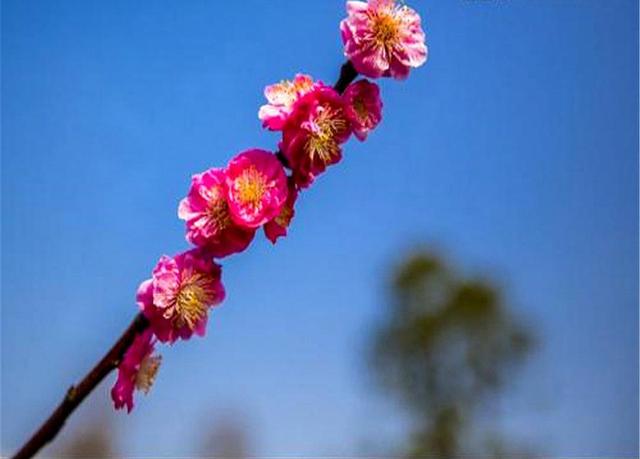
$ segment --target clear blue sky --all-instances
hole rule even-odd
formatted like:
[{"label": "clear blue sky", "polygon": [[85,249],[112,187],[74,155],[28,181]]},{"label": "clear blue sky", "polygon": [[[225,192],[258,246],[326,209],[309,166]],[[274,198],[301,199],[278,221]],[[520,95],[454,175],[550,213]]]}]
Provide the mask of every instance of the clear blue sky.
[{"label": "clear blue sky", "polygon": [[[500,428],[548,455],[637,455],[638,422],[638,3],[634,0],[418,0],[410,2],[424,17],[431,59],[405,82],[381,81],[385,107],[383,122],[366,143],[349,142],[343,163],[331,169],[301,198],[290,236],[274,248],[260,236],[246,253],[223,261],[228,300],[213,316],[206,338],[168,349],[155,387],[130,416],[116,416],[125,455],[189,455],[197,450],[196,442],[209,414],[230,406],[246,413],[254,429],[256,455],[355,454],[366,444],[393,444],[402,438],[402,415],[372,391],[363,360],[368,331],[383,306],[384,276],[406,247],[423,240],[442,249],[469,272],[488,272],[504,286],[515,308],[537,326],[542,347],[496,410]],[[4,1],[2,11],[2,452],[13,450],[57,402],[64,390],[100,356],[135,314],[134,292],[160,256],[187,248],[176,209],[193,173],[226,162],[234,153],[249,147],[275,148],[278,136],[262,130],[256,116],[264,85],[303,71],[332,82],[342,61],[338,22],[344,15],[343,1],[253,1],[238,2]],[[106,397],[108,384],[95,397]]]}]

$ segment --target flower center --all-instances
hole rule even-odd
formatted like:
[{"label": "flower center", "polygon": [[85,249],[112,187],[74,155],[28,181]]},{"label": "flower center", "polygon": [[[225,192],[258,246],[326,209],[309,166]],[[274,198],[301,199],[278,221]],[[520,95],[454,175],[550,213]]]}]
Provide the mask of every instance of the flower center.
[{"label": "flower center", "polygon": [[270,103],[281,105],[287,108],[290,108],[299,96],[309,91],[313,85],[312,80],[308,77],[297,77],[293,80],[282,80],[278,83],[274,84],[269,91],[270,95]]},{"label": "flower center", "polygon": [[391,13],[380,13],[374,17],[372,27],[374,40],[378,46],[389,48],[395,44],[398,38],[399,32],[399,22]]},{"label": "flower center", "polygon": [[338,154],[339,146],[335,136],[344,132],[347,127],[345,119],[341,117],[341,109],[335,110],[327,106],[323,106],[318,109],[318,114],[313,122],[305,123],[306,127],[311,133],[307,141],[306,147],[311,160],[317,156],[325,163]]},{"label": "flower center", "polygon": [[146,394],[149,391],[155,380],[162,358],[158,355],[148,355],[141,362],[135,378],[135,388],[142,391]]},{"label": "flower center", "polygon": [[246,204],[258,205],[262,199],[266,191],[267,186],[265,176],[257,170],[254,166],[250,166],[236,179],[235,184],[238,194],[239,200]]},{"label": "flower center", "polygon": [[207,210],[207,217],[214,227],[216,231],[221,231],[230,225],[231,221],[227,202],[222,195],[218,186],[211,188],[210,192],[211,196]]},{"label": "flower center", "polygon": [[175,309],[177,314],[177,324],[179,327],[185,324],[192,330],[199,321],[206,316],[212,295],[205,276],[201,274],[194,274],[184,283],[177,296]]},{"label": "flower center", "polygon": [[293,82],[287,80],[283,80],[278,84],[277,89],[277,93],[279,100],[283,105],[288,106],[294,103],[296,99],[296,88]]},{"label": "flower center", "polygon": [[276,224],[284,228],[288,226],[290,222],[293,215],[293,211],[291,207],[287,205],[285,205],[282,209],[280,213],[275,219]]},{"label": "flower center", "polygon": [[358,97],[354,99],[353,104],[353,108],[357,115],[360,120],[365,120],[368,118],[369,112],[365,104],[363,99],[359,97]]}]

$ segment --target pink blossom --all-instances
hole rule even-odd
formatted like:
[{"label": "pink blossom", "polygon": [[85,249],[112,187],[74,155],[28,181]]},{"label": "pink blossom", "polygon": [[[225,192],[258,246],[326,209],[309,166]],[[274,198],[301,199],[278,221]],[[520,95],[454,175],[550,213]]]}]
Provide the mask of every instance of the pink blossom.
[{"label": "pink blossom", "polygon": [[255,228],[276,217],[280,212],[287,196],[287,180],[283,166],[273,153],[258,149],[250,149],[239,154],[230,161],[226,171],[227,189],[227,198],[232,219],[236,224],[251,228]]},{"label": "pink blossom", "polygon": [[127,408],[127,412],[131,412],[134,405],[133,400],[133,395],[134,389],[147,393],[153,384],[159,367],[161,362],[161,356],[154,354],[155,340],[151,329],[147,329],[135,337],[134,341],[126,352],[121,362],[118,367],[118,374],[117,379],[111,391],[111,396],[114,403],[115,409]]},{"label": "pink blossom", "polygon": [[314,86],[313,80],[310,76],[302,74],[296,74],[293,80],[284,80],[278,83],[270,85],[265,88],[264,94],[268,102],[260,108],[258,116],[263,122],[263,126],[271,130],[281,130],[287,118],[291,112],[294,104],[299,98],[311,90]]},{"label": "pink blossom", "polygon": [[226,175],[223,169],[212,168],[202,173],[193,175],[191,185],[187,197],[181,201],[178,210],[178,217],[186,221],[187,229],[186,237],[189,242],[197,246],[205,248],[215,257],[223,257],[230,254],[243,251],[249,244],[255,235],[255,230],[237,225],[231,217],[227,200],[227,190]]},{"label": "pink blossom", "polygon": [[274,245],[279,237],[286,236],[288,227],[295,214],[294,206],[298,195],[295,185],[292,179],[289,179],[287,183],[288,185],[288,191],[287,198],[278,216],[263,225],[264,234]]},{"label": "pink blossom", "polygon": [[345,112],[352,125],[354,135],[361,141],[365,140],[369,132],[375,128],[381,120],[382,102],[380,98],[380,93],[378,85],[365,80],[361,80],[349,85],[343,94],[346,104]]},{"label": "pink blossom", "polygon": [[139,307],[150,322],[152,330],[160,341],[172,343],[179,339],[189,339],[194,332],[200,336],[204,336],[210,308],[222,302],[225,296],[224,288],[221,282],[221,268],[212,259],[210,254],[200,249],[193,249],[173,257],[162,256],[153,271],[152,278],[143,282],[138,289],[137,300]]},{"label": "pink blossom", "polygon": [[425,35],[422,29],[420,16],[412,9],[404,5],[396,5],[395,0],[369,0],[368,3],[361,1],[347,1],[346,5],[348,17],[343,20],[340,25],[345,54],[359,73],[372,78],[387,76],[402,79],[407,77],[411,67],[421,66],[427,60],[427,48],[425,42]]},{"label": "pink blossom", "polygon": [[307,187],[312,183],[316,176],[323,172],[328,166],[339,162],[342,156],[341,144],[347,140],[351,132],[350,123],[346,116],[343,98],[333,88],[323,85],[318,85],[294,104],[293,110],[284,127],[282,140],[279,146],[282,152],[287,159],[292,170],[294,181],[298,187]]}]

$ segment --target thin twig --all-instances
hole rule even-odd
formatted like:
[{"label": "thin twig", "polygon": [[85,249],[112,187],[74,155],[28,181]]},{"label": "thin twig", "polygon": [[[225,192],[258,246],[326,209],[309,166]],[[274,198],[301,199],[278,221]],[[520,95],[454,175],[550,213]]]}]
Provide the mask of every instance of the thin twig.
[{"label": "thin twig", "polygon": [[335,83],[334,88],[338,93],[342,94],[346,89],[349,84],[357,77],[358,73],[355,69],[350,61],[346,61],[341,67],[341,69],[338,81]]},{"label": "thin twig", "polygon": [[[33,435],[13,457],[13,459],[27,459],[32,457],[43,447],[54,439],[64,425],[67,419],[82,402],[111,371],[116,369],[124,354],[133,342],[134,338],[149,326],[149,322],[140,312],[122,335],[108,352],[84,378],[76,385],[69,388],[63,400],[49,417]],[[342,65],[338,81],[334,84],[334,89],[341,94],[346,90],[347,86],[359,75],[350,62],[348,61]],[[276,154],[286,168],[288,166],[286,159],[279,150]]]},{"label": "thin twig", "polygon": [[143,315],[139,313],[122,335],[108,352],[84,378],[76,385],[69,388],[63,400],[51,415],[15,455],[12,459],[25,459],[33,457],[41,448],[54,439],[63,426],[66,420],[80,404],[107,375],[118,366],[124,354],[138,334],[148,327],[149,323]]}]

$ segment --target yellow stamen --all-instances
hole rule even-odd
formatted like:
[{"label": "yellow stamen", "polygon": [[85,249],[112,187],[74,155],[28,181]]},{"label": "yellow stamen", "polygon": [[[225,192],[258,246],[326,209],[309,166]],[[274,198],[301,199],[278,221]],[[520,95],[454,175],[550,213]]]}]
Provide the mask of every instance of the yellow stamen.
[{"label": "yellow stamen", "polygon": [[143,391],[146,395],[154,383],[162,358],[158,355],[149,355],[144,358],[140,364],[135,380],[135,385],[136,389]]},{"label": "yellow stamen", "polygon": [[369,112],[362,98],[356,98],[353,102],[353,108],[357,115],[360,120],[365,120],[368,118]]},{"label": "yellow stamen", "polygon": [[313,82],[307,78],[297,78],[294,80],[281,80],[278,84],[274,85],[276,89],[274,92],[279,102],[286,106],[292,105],[297,99],[300,94],[308,91],[313,86]]},{"label": "yellow stamen", "polygon": [[203,274],[194,274],[184,282],[176,298],[175,311],[177,315],[177,325],[182,326],[186,324],[189,328],[193,330],[196,324],[207,315],[210,301],[212,297],[212,293],[209,288],[207,280]]},{"label": "yellow stamen", "polygon": [[374,36],[373,37],[375,42],[378,46],[383,47],[388,50],[396,44],[399,38],[400,22],[393,14],[393,12],[381,12],[373,17],[372,18],[372,28]]},{"label": "yellow stamen", "polygon": [[259,204],[266,190],[266,179],[264,175],[258,171],[255,167],[251,166],[244,171],[235,181],[235,186],[238,192],[238,197],[243,203],[255,205]]},{"label": "yellow stamen", "polygon": [[339,151],[339,145],[336,139],[336,135],[344,132],[347,127],[346,121],[341,115],[341,110],[334,110],[327,106],[323,106],[314,122],[316,129],[313,130],[306,143],[306,149],[312,161],[317,156],[325,163],[329,162],[333,157],[338,155]]},{"label": "yellow stamen", "polygon": [[215,187],[210,190],[210,195],[211,195],[207,212],[207,216],[217,231],[223,230],[231,224],[231,220],[227,203],[225,198],[221,194],[219,187]]},{"label": "yellow stamen", "polygon": [[287,227],[289,224],[293,215],[293,209],[289,206],[285,205],[282,209],[280,213],[275,219],[276,224],[277,224],[282,227]]}]

